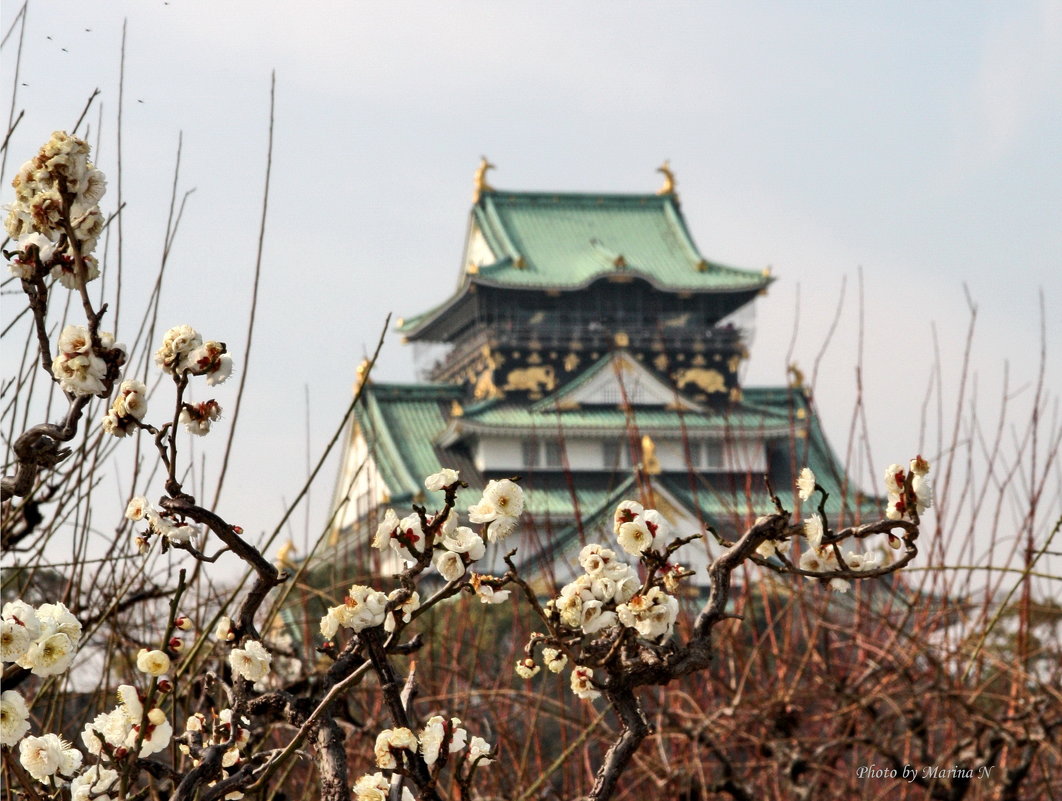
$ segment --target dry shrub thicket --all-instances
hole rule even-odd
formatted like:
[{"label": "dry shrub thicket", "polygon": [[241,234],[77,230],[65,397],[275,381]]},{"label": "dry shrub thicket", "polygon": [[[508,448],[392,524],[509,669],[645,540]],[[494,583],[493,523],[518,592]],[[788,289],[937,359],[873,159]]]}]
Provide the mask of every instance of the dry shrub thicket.
[{"label": "dry shrub thicket", "polygon": [[[352,576],[354,587],[316,588],[302,568],[280,569],[263,556],[273,538],[253,542],[190,480],[187,431],[216,437],[214,402],[185,402],[189,383],[221,384],[232,365],[226,347],[180,325],[161,336],[154,294],[127,349],[103,332],[118,285],[94,293],[94,248],[109,233],[99,203],[104,185],[83,141],[58,133],[17,174],[6,249],[15,275],[5,281],[4,348],[23,349],[19,368],[3,382],[4,709],[2,763],[4,798],[326,799],[569,799],[573,798],[1058,799],[1062,710],[1057,579],[1037,569],[1056,535],[1059,432],[1044,425],[1047,396],[1041,387],[1012,447],[1007,419],[991,435],[960,401],[952,441],[940,442],[936,504],[929,511],[924,462],[892,469],[892,519],[820,532],[813,521],[831,518],[826,492],[808,475],[799,490],[810,525],[788,512],[794,488],[785,488],[731,541],[715,531],[671,533],[652,509],[652,488],[617,511],[615,537],[581,553],[586,578],[548,594],[515,571],[484,577],[473,568],[484,547],[507,548],[523,502],[518,484],[492,481],[472,510],[453,508],[459,477],[443,469],[428,479],[432,504],[384,519],[376,546],[407,559],[396,576]],[[707,576],[691,577],[673,569],[671,556],[702,536],[713,538]],[[285,605],[307,610],[317,603],[324,613],[286,627],[279,622]],[[214,566],[219,557],[242,564],[242,580],[221,582]],[[113,502],[111,470],[124,463],[118,484],[131,503],[125,515]],[[989,465],[978,485],[963,461]]]}]

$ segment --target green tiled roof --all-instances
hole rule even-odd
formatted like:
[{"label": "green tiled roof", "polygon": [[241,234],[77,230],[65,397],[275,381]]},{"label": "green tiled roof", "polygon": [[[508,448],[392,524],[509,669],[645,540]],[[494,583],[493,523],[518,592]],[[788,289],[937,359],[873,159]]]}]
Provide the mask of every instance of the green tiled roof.
[{"label": "green tiled roof", "polygon": [[[363,396],[364,404],[358,410],[357,419],[362,428],[376,465],[396,502],[424,492],[423,479],[443,467],[457,467],[465,476],[470,474],[469,466],[452,464],[453,458],[442,458],[434,443],[438,435],[445,427],[452,402],[462,395],[461,388],[448,385],[434,384],[370,384]],[[463,490],[469,496],[468,503],[475,503],[479,496],[471,490]],[[466,500],[460,493],[459,500]]]},{"label": "green tiled roof", "polygon": [[704,258],[693,241],[674,195],[563,194],[491,191],[485,192],[472,211],[472,225],[479,230],[497,258],[493,264],[479,265],[474,273],[463,273],[455,294],[429,311],[401,320],[396,330],[415,336],[421,327],[458,305],[474,285],[525,290],[580,290],[599,278],[621,275],[641,278],[664,291],[743,293],[749,298],[774,280],[763,272],[728,266]]},{"label": "green tiled roof", "polygon": [[730,267],[707,261],[695,246],[674,195],[614,195],[493,192],[485,193],[473,211],[473,219],[499,260],[493,265],[480,266],[473,280],[488,285],[527,288],[574,289],[584,287],[597,278],[619,272],[642,277],[658,288],[675,290],[733,292],[759,290],[771,280],[759,272]]},{"label": "green tiled roof", "polygon": [[[499,402],[469,410],[455,424],[465,431],[507,430],[518,429],[546,431],[562,426],[566,433],[576,435],[583,432],[597,435],[609,431],[621,432],[628,427],[628,413],[619,407],[591,406],[565,410],[545,409],[538,411],[520,404]],[[724,411],[682,412],[660,408],[640,408],[630,410],[630,418],[642,433],[678,430],[683,424],[690,433],[711,433],[723,437],[734,431],[752,431],[780,435],[789,432],[791,425],[788,413],[783,410],[741,404],[732,404]]]}]

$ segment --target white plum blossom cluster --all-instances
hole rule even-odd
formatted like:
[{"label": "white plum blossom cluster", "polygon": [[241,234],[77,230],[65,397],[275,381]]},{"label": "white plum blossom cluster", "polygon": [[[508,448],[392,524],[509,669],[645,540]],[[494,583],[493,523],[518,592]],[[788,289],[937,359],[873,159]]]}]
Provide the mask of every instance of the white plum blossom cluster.
[{"label": "white plum blossom cluster", "polygon": [[[193,766],[197,766],[201,763],[203,751],[211,746],[222,745],[229,746],[222,756],[222,773],[220,778],[206,785],[211,786],[228,778],[235,768],[238,769],[243,759],[241,751],[248,743],[250,738],[249,721],[245,716],[233,721],[233,710],[226,708],[208,716],[201,713],[196,713],[188,717],[185,726],[184,742],[179,743],[178,748],[184,755],[189,757]],[[234,791],[226,794],[225,799],[239,799],[243,797],[243,792]]]},{"label": "white plum blossom cluster", "polygon": [[20,763],[35,780],[44,784],[51,784],[57,774],[62,777],[71,777],[81,768],[83,755],[55,733],[47,733],[40,736],[27,736],[19,742]]},{"label": "white plum blossom cluster", "polygon": [[138,754],[141,759],[164,750],[169,744],[174,731],[162,708],[155,707],[145,710],[144,698],[133,685],[120,685],[117,691],[119,703],[113,710],[97,715],[93,721],[87,724],[81,734],[82,741],[89,753],[98,756],[105,753],[112,757],[120,756],[135,748],[137,741],[141,743]]},{"label": "white plum blossom cluster", "polygon": [[130,379],[122,382],[109,410],[102,420],[102,428],[107,433],[120,438],[135,430],[139,422],[143,420],[147,410],[147,388],[145,384],[135,379]]},{"label": "white plum blossom cluster", "polygon": [[353,585],[345,596],[343,604],[330,608],[320,621],[320,630],[325,639],[332,640],[340,627],[349,628],[356,632],[385,623],[388,595],[364,585]]},{"label": "white plum blossom cluster", "polygon": [[[9,206],[5,228],[18,247],[9,268],[19,278],[30,279],[42,272],[48,272],[67,289],[77,289],[83,281],[90,281],[99,276],[98,264],[91,254],[103,229],[104,219],[98,204],[106,189],[105,176],[88,161],[89,147],[85,141],[57,130],[33,159],[24,163],[12,182],[16,200]],[[84,276],[78,276],[71,236],[75,239],[84,265]]]},{"label": "white plum blossom cluster", "polygon": [[62,603],[45,603],[35,609],[20,599],[4,604],[0,621],[0,654],[4,663],[13,662],[39,676],[45,677],[61,674],[68,669],[75,656],[82,631],[81,624]]},{"label": "white plum blossom cluster", "polygon": [[[919,456],[910,461],[910,476],[897,464],[889,465],[885,471],[885,483],[888,494],[888,499],[885,511],[886,517],[891,520],[912,520],[915,514],[919,515],[932,506],[932,490],[928,475],[930,468],[929,462]],[[906,486],[910,477],[910,489]]]},{"label": "white plum blossom cluster", "polygon": [[[108,363],[96,353],[93,347],[89,331],[85,326],[75,325],[67,325],[62,331],[57,344],[57,352],[52,362],[51,371],[63,390],[75,396],[104,395],[108,389],[104,382],[108,372]],[[125,346],[115,343],[113,335],[107,332],[99,332],[100,347],[104,351],[118,351],[118,361],[124,361]]]},{"label": "white plum blossom cluster", "polygon": [[[842,569],[837,557],[837,552],[833,546],[814,546],[800,555],[799,568],[808,572],[825,573],[835,572]],[[847,569],[860,572],[874,570],[881,566],[882,556],[880,552],[857,553],[850,551],[843,556]],[[846,592],[850,587],[850,582],[842,578],[836,577],[829,579],[828,585],[833,591]],[[811,581],[816,577],[805,576]]]},{"label": "white plum blossom cluster", "polygon": [[584,634],[593,634],[618,623],[617,609],[632,600],[640,590],[642,583],[634,569],[629,565],[617,559],[614,551],[599,544],[589,544],[580,551],[579,562],[585,572],[573,581],[562,588],[558,597],[547,604],[547,611],[556,614],[562,624],[571,629],[581,629]]},{"label": "white plum blossom cluster", "polygon": [[[558,596],[546,603],[546,619],[560,628],[559,639],[568,642],[569,636],[594,635],[609,629],[634,631],[640,639],[658,643],[672,636],[679,608],[678,600],[668,592],[676,589],[680,580],[687,575],[680,566],[669,563],[666,558],[679,546],[664,542],[670,535],[670,525],[660,512],[633,501],[622,501],[613,514],[613,531],[619,544],[627,553],[637,556],[651,571],[660,570],[651,580],[643,581],[632,566],[617,558],[616,551],[595,542],[581,548],[578,559],[584,573],[562,588]],[[530,655],[536,643],[543,640],[542,659],[549,672],[560,673],[568,664],[568,654],[554,638],[535,634],[526,649]],[[592,699],[601,695],[592,683],[593,669],[577,663],[572,668],[571,689],[579,698]],[[524,678],[532,678],[541,669],[532,656],[516,662],[516,673]]]},{"label": "white plum blossom cluster", "polygon": [[[486,541],[495,542],[507,536],[515,527],[524,506],[524,495],[519,485],[508,479],[489,481],[479,502],[468,508],[470,522],[486,525],[486,538],[469,527],[459,525],[458,516],[451,507],[439,523],[435,517],[422,518],[417,512],[400,519],[393,509],[387,510],[372,539],[372,547],[382,551],[389,549],[408,565],[416,563],[426,546],[427,534],[424,523],[434,530],[431,559],[433,566],[448,581],[455,581],[465,575],[468,567],[482,558],[486,550]],[[425,487],[432,491],[448,490],[460,482],[458,471],[445,468],[425,479]],[[484,602],[499,602],[504,596],[493,598],[493,588],[477,584],[477,591]]]},{"label": "white plum blossom cluster", "polygon": [[171,544],[193,544],[198,531],[194,526],[175,520],[169,512],[157,510],[144,496],[138,496],[131,499],[126,508],[125,517],[134,522],[145,521],[148,525],[147,531],[135,535],[135,543],[140,553],[146,553],[150,546],[150,538],[157,534]]},{"label": "white plum blossom cluster", "polygon": [[[493,761],[490,745],[481,737],[475,736],[470,739],[459,718],[453,717],[448,720],[442,716],[434,715],[416,735],[410,728],[398,727],[381,731],[377,736],[374,748],[377,767],[389,770],[397,770],[403,768],[404,754],[411,755],[419,753],[428,767],[436,766],[444,749],[446,754],[456,754],[468,747],[464,757],[470,764],[485,765]],[[378,785],[382,786],[382,775],[377,773],[371,777],[362,777],[364,792],[369,793]],[[370,794],[357,794],[357,798],[376,798]],[[355,794],[360,792],[356,783]]]},{"label": "white plum blossom cluster", "polygon": [[233,673],[251,682],[259,682],[269,674],[272,656],[259,640],[249,640],[240,648],[235,648],[230,651],[228,660]]},{"label": "white plum blossom cluster", "polygon": [[[803,521],[803,534],[811,548],[801,553],[797,567],[809,573],[828,574],[846,570],[854,572],[868,572],[882,567],[884,557],[880,551],[857,552],[849,551],[840,558],[836,544],[822,544],[826,533],[826,522],[819,510]],[[907,516],[909,509],[909,494],[905,488],[907,475],[901,466],[893,464],[887,468],[885,476],[889,497],[886,513],[889,519],[900,519]],[[911,482],[915,508],[919,514],[930,506],[931,496],[927,476],[929,464],[919,457],[911,462]],[[799,497],[806,502],[818,488],[815,473],[808,467],[803,467],[796,481]],[[789,547],[789,539],[765,541],[756,548],[760,557],[785,556]],[[830,589],[846,593],[851,583],[842,577],[806,576],[809,580],[827,579]],[[895,548],[900,546],[899,540],[890,534],[888,543]]]},{"label": "white plum blossom cluster", "polygon": [[193,375],[204,375],[208,385],[213,386],[222,383],[230,376],[232,369],[232,359],[227,354],[226,346],[222,343],[215,341],[204,342],[200,334],[189,325],[181,325],[168,330],[164,336],[162,344],[155,354],[156,364],[164,371],[176,377],[186,373]]}]

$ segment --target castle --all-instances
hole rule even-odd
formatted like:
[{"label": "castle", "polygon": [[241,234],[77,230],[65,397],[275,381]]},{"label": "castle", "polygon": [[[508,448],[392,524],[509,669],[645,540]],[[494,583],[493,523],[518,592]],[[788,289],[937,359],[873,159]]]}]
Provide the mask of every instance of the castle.
[{"label": "castle", "polygon": [[[559,582],[571,580],[574,556],[584,543],[610,537],[613,508],[623,499],[635,499],[664,513],[676,534],[692,534],[711,526],[725,536],[735,534],[772,508],[764,475],[792,510],[794,477],[805,464],[836,491],[829,502],[843,523],[874,515],[877,508],[851,487],[824,436],[796,366],[786,387],[744,387],[740,379],[748,351],[754,302],[773,282],[770,273],[716,264],[701,254],[685,222],[669,166],[660,167],[665,183],[655,194],[585,194],[500,191],[488,184],[486,159],[477,171],[460,275],[454,293],[433,309],[398,321],[398,331],[429,360],[418,383],[365,383],[349,432],[334,495],[332,535],[314,561],[348,578],[354,570],[392,572],[367,545],[386,507],[407,515],[412,503],[439,504],[442,495],[426,493],[422,480],[442,466],[456,468],[470,487],[457,495],[462,515],[489,479],[520,476],[528,500],[521,531],[505,543],[518,547],[517,564]],[[684,564],[700,574],[715,543],[710,538],[682,550]],[[499,548],[479,569],[502,570]]]}]

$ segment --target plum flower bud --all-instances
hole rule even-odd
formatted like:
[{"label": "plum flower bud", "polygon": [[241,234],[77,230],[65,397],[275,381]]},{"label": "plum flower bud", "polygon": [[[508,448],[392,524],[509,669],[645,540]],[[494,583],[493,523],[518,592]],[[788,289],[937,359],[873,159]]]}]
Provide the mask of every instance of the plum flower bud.
[{"label": "plum flower bud", "polygon": [[192,621],[187,616],[180,615],[175,618],[174,623],[175,627],[181,630],[190,630],[192,627]]},{"label": "plum flower bud", "polygon": [[170,639],[168,643],[168,647],[174,652],[179,653],[183,650],[183,642],[180,638],[175,636]]}]

